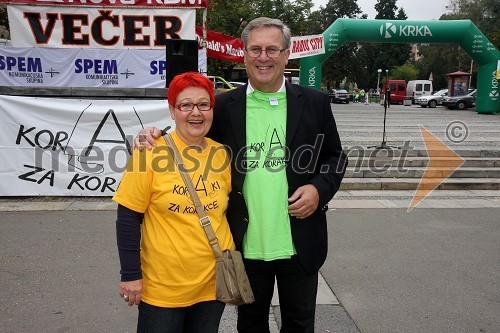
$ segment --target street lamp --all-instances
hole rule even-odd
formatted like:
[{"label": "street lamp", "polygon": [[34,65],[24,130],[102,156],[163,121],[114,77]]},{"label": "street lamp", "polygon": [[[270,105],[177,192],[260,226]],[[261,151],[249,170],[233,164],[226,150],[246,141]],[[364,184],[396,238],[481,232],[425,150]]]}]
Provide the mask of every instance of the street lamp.
[{"label": "street lamp", "polygon": [[377,85],[377,93],[380,97],[380,90],[379,86],[380,76],[382,72],[382,69],[378,69],[377,72],[378,72]]},{"label": "street lamp", "polygon": [[389,101],[390,95],[388,83],[388,69],[386,69],[385,72],[385,87],[383,92],[382,92],[384,95],[384,105],[386,105],[386,107],[389,107]]},{"label": "street lamp", "polygon": [[234,37],[242,25],[243,24],[247,21],[246,20],[244,17],[241,17],[239,21],[239,25],[238,25],[233,33],[233,35]]}]

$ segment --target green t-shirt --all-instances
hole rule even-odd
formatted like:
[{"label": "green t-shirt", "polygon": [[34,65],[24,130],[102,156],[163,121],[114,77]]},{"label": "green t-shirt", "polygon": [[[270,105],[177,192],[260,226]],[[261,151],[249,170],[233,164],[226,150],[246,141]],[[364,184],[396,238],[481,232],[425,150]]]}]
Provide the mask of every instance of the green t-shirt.
[{"label": "green t-shirt", "polygon": [[286,92],[266,93],[255,90],[247,95],[246,138],[247,173],[244,181],[243,194],[247,202],[250,222],[243,243],[243,251],[245,258],[250,259],[271,260],[289,258],[295,253],[291,233],[288,211],[288,187],[286,175]]}]

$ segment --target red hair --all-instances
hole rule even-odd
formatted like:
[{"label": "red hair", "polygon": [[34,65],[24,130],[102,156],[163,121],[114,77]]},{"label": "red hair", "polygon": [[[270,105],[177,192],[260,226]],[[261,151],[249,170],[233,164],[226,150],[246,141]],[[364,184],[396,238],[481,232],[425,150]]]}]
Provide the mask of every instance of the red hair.
[{"label": "red hair", "polygon": [[214,85],[212,81],[205,76],[196,72],[185,72],[174,77],[170,84],[168,88],[167,97],[168,103],[174,107],[178,94],[188,87],[196,87],[204,89],[209,93],[210,101],[212,108],[215,103]]}]

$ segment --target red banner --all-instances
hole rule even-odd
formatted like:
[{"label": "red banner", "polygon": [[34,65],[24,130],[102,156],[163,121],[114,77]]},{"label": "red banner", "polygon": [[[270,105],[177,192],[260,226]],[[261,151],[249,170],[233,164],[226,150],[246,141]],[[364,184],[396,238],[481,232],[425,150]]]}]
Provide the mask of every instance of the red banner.
[{"label": "red banner", "polygon": [[187,7],[208,8],[208,0],[0,0],[0,3],[17,4],[44,5],[42,6],[60,5],[90,7],[164,7],[174,8],[177,7]]},{"label": "red banner", "polygon": [[[224,60],[234,62],[244,62],[244,48],[243,43],[241,39],[225,35],[211,30],[207,30],[207,46],[206,44],[207,52],[207,57],[212,58]],[[202,27],[196,25],[196,33],[199,40],[203,39],[202,38]]]}]

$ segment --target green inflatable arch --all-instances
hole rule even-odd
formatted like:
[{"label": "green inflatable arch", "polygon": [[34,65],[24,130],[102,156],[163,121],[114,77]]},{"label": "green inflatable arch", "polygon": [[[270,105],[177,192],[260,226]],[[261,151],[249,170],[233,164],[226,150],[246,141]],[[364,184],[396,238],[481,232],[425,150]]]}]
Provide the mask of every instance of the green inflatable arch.
[{"label": "green inflatable arch", "polygon": [[321,84],[322,68],[322,63],[346,42],[404,43],[457,43],[478,65],[476,109],[478,113],[500,113],[500,93],[496,73],[500,66],[500,53],[495,47],[470,20],[434,21],[378,20],[350,19],[337,19],[330,27],[323,32],[323,36],[325,44],[325,53],[317,56],[302,58],[300,62],[300,84],[319,89]]}]

